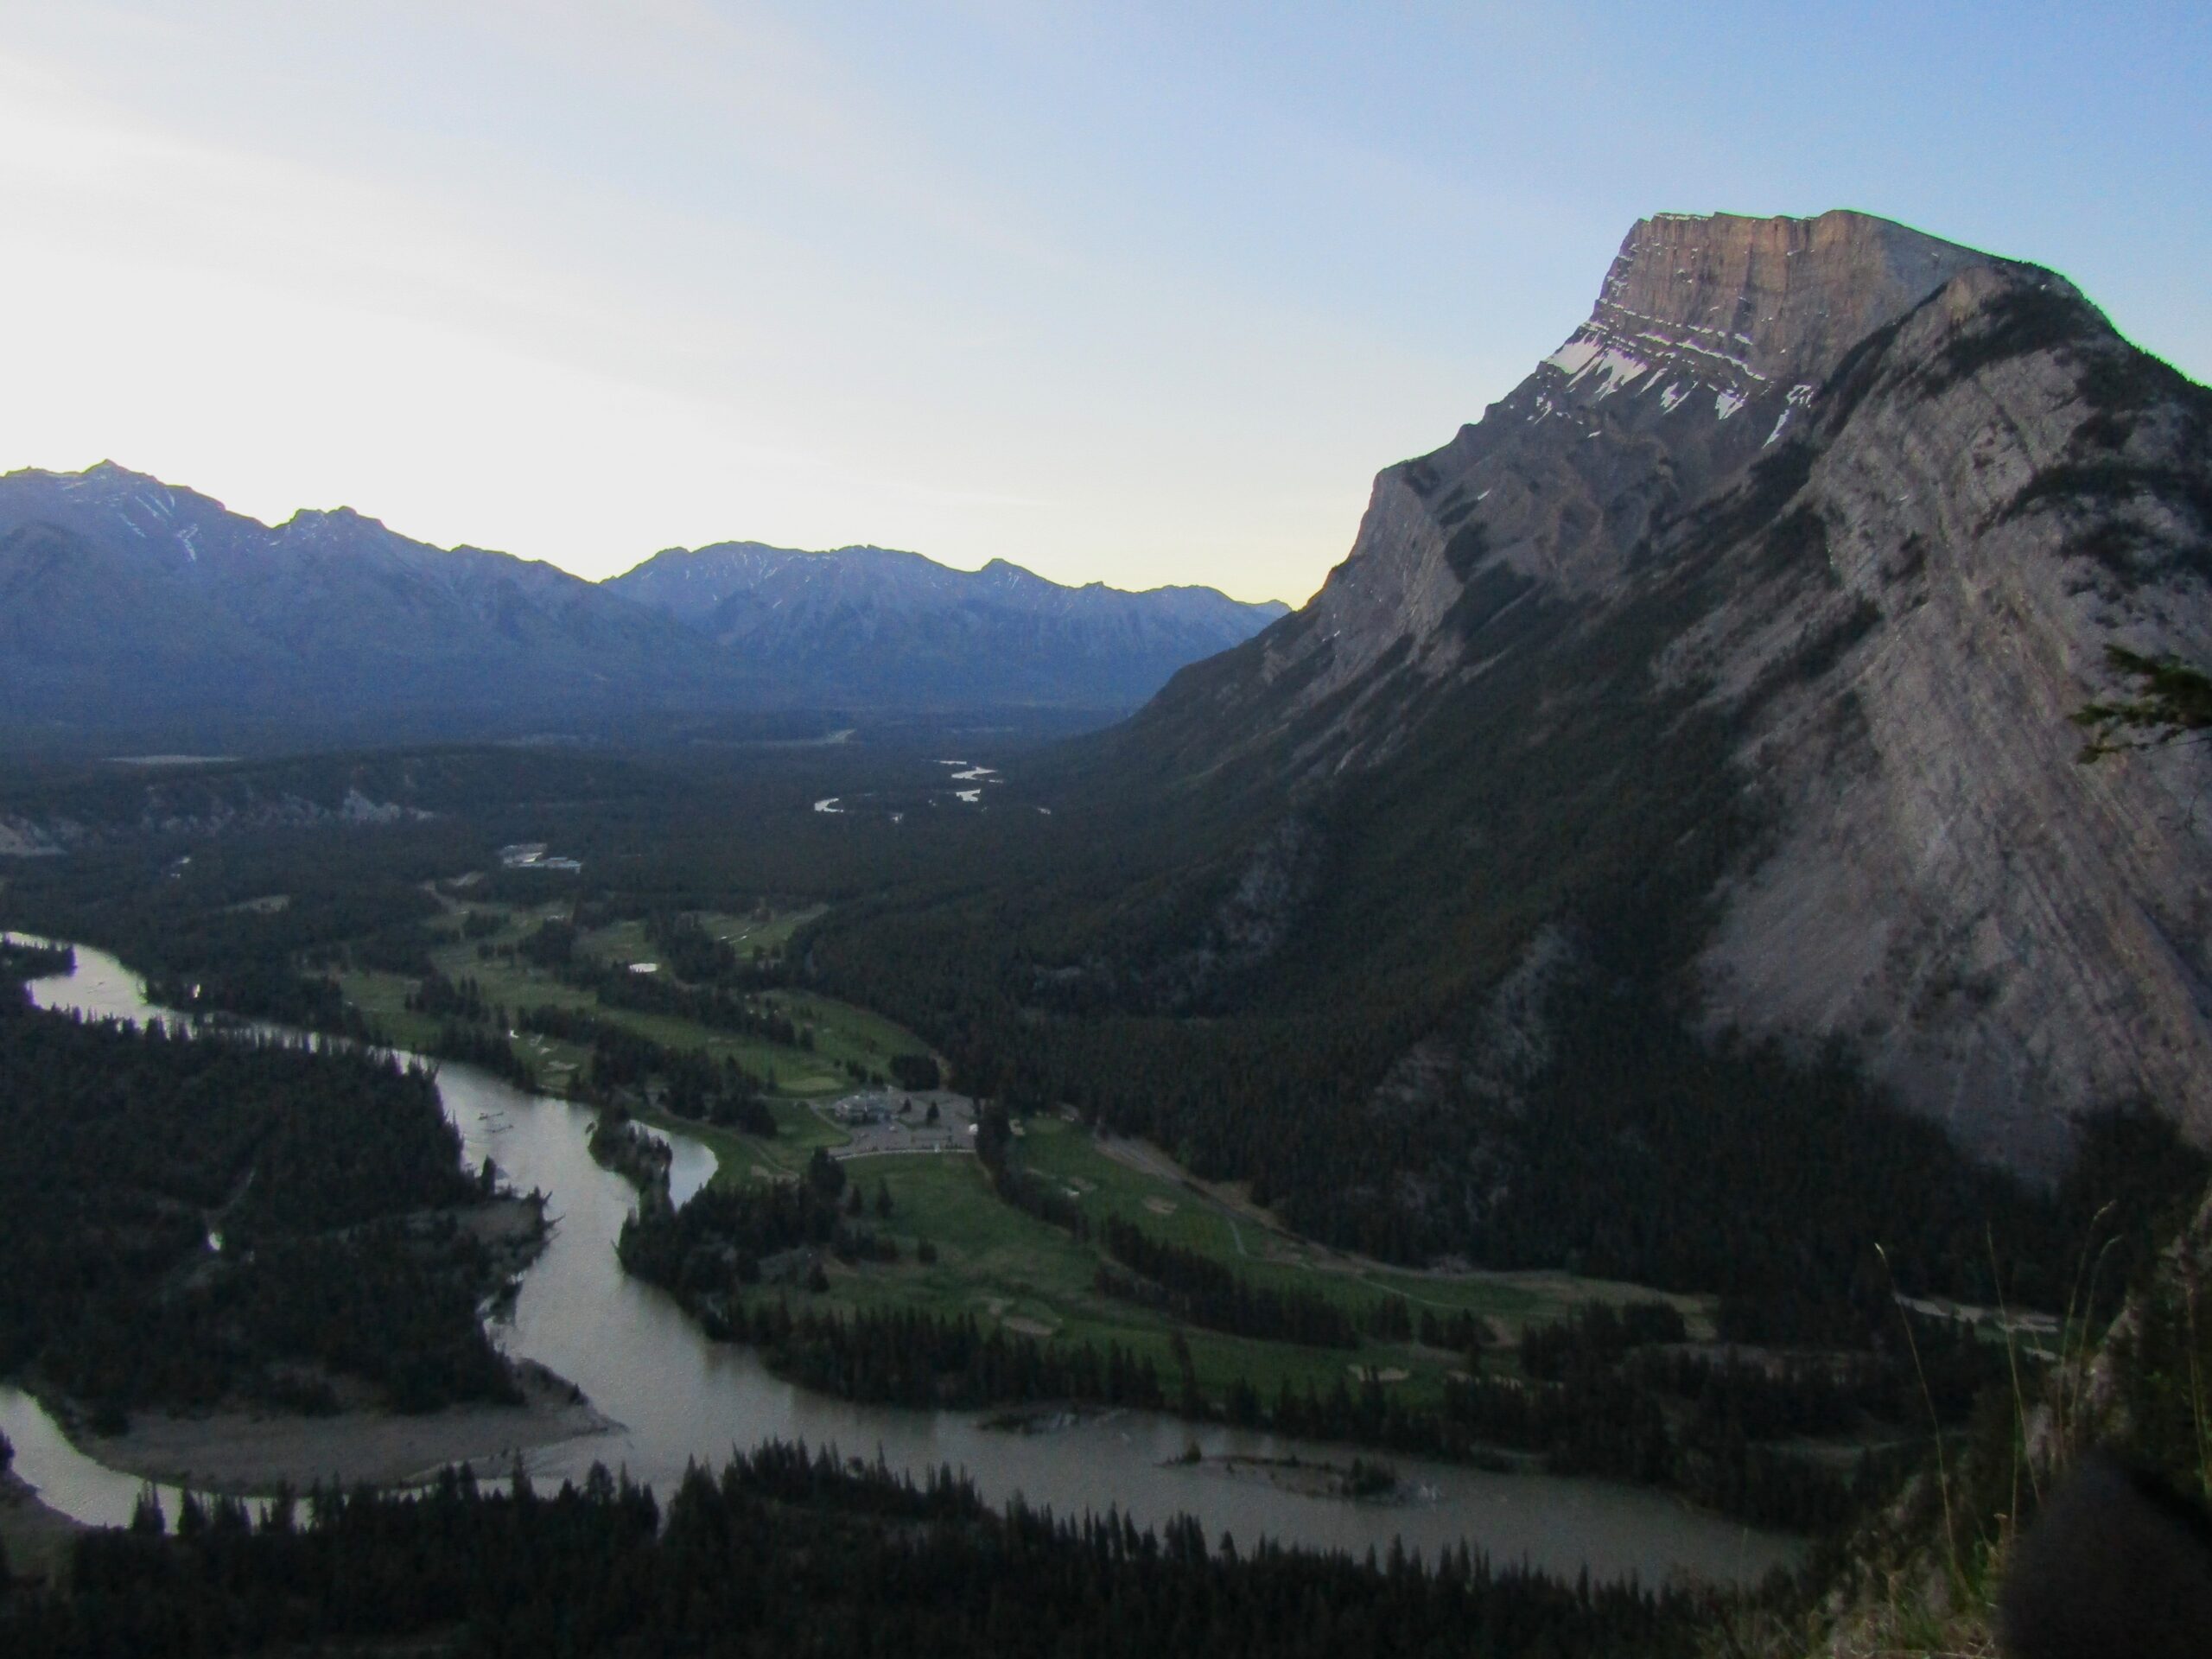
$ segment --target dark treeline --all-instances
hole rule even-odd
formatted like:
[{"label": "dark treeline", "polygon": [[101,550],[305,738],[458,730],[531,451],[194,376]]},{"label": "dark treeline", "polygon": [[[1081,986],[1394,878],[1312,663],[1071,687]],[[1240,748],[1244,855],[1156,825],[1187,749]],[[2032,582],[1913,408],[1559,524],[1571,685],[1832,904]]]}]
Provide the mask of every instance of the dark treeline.
[{"label": "dark treeline", "polygon": [[1630,1351],[1651,1344],[1680,1343],[1687,1338],[1687,1325],[1678,1308],[1663,1302],[1637,1302],[1620,1307],[1594,1301],[1582,1306],[1567,1320],[1530,1326],[1523,1332],[1519,1351],[1522,1371],[1535,1379],[1557,1381],[1571,1370],[1611,1365]]},{"label": "dark treeline", "polygon": [[1899,1470],[1863,1456],[1856,1466],[1837,1466],[1759,1444],[1734,1416],[1697,1410],[1680,1429],[1673,1425],[1666,1395],[1618,1371],[1576,1370],[1554,1383],[1490,1376],[1453,1380],[1447,1385],[1440,1439],[1460,1435],[1476,1447],[1502,1447],[1539,1454],[1549,1472],[1599,1476],[1669,1488],[1709,1508],[1760,1524],[1804,1533],[1827,1533],[1852,1518],[1866,1501],[1885,1495]]},{"label": "dark treeline", "polygon": [[[987,1175],[997,1197],[1002,1201],[1032,1217],[1066,1231],[1079,1240],[1088,1240],[1091,1234],[1090,1219],[1079,1205],[1058,1186],[1003,1157],[986,1156],[983,1160]],[[988,1151],[989,1142],[979,1133],[980,1149]],[[978,1130],[988,1127],[989,1120],[988,1107]]]},{"label": "dark treeline", "polygon": [[649,1202],[626,1219],[617,1242],[618,1255],[626,1271],[668,1290],[687,1303],[717,1308],[761,1281],[763,1262],[795,1250],[827,1250],[849,1260],[895,1257],[895,1247],[858,1221],[863,1207],[841,1166],[817,1147],[803,1180],[733,1185],[709,1185],[678,1210],[664,1202]]},{"label": "dark treeline", "polygon": [[[1898,1467],[1863,1459],[1857,1467],[1839,1468],[1755,1443],[1726,1425],[1679,1433],[1670,1425],[1670,1402],[1638,1380],[1617,1371],[1591,1370],[1553,1384],[1490,1373],[1451,1379],[1440,1410],[1415,1410],[1402,1405],[1393,1391],[1370,1380],[1356,1387],[1341,1377],[1325,1391],[1281,1385],[1270,1402],[1242,1380],[1232,1383],[1217,1406],[1202,1402],[1197,1414],[1301,1438],[1332,1440],[1488,1466],[1506,1466],[1502,1452],[1534,1456],[1551,1473],[1600,1477],[1669,1489],[1710,1509],[1770,1528],[1815,1534],[1830,1531],[1892,1488]],[[1177,1408],[1191,1411],[1187,1394]]]},{"label": "dark treeline", "polygon": [[685,986],[658,975],[636,975],[612,963],[579,962],[561,976],[567,983],[595,995],[606,1007],[671,1017],[779,1046],[811,1051],[815,1045],[811,1030],[800,1026],[774,1005],[759,1003],[744,995],[717,988]]},{"label": "dark treeline", "polygon": [[889,1056],[887,1063],[892,1081],[897,1087],[910,1091],[926,1091],[938,1089],[944,1083],[942,1069],[935,1058],[925,1053],[899,1053]]},{"label": "dark treeline", "polygon": [[147,977],[147,997],[151,1003],[184,1014],[237,1016],[344,1036],[358,1041],[381,1042],[384,1035],[376,1026],[345,1002],[340,986],[333,979],[295,972],[287,963],[248,963],[227,969],[207,969],[191,976],[156,974]]},{"label": "dark treeline", "polygon": [[588,1149],[595,1161],[626,1179],[641,1192],[657,1192],[664,1197],[673,1156],[669,1144],[631,1121],[609,1111],[596,1118],[587,1133]]},{"label": "dark treeline", "polygon": [[1382,1561],[1211,1540],[1189,1518],[1142,1531],[1116,1512],[1066,1520],[1018,1503],[995,1513],[968,1483],[944,1471],[922,1482],[801,1447],[768,1446],[714,1473],[694,1468],[662,1508],[652,1493],[597,1469],[582,1485],[545,1496],[451,1472],[419,1496],[316,1491],[254,1522],[236,1502],[191,1503],[168,1529],[151,1512],[135,1528],[79,1539],[66,1594],[19,1592],[0,1610],[0,1641],[18,1659],[147,1652],[193,1659],[243,1650],[435,1648],[481,1659],[560,1659],[610,1654],[914,1656],[916,1659],[1136,1659],[1199,1651],[1281,1659],[1352,1659],[1384,1655],[1461,1659],[1685,1659],[1694,1651],[1700,1600],[1681,1591],[1561,1582],[1457,1549],[1427,1565],[1394,1551]]},{"label": "dark treeline", "polygon": [[761,1096],[761,1082],[728,1056],[715,1058],[701,1052],[671,1048],[638,1033],[620,1022],[588,1010],[545,1004],[519,1010],[513,1015],[519,1029],[591,1049],[586,1092],[601,1099],[647,1101],[652,1081],[659,1081],[658,1103],[676,1117],[731,1127],[766,1137],[777,1133],[774,1117]]},{"label": "dark treeline", "polygon": [[536,1075],[503,1033],[453,1019],[441,1020],[428,1046],[433,1057],[475,1066],[526,1092],[536,1088]]},{"label": "dark treeline", "polygon": [[401,1408],[425,1409],[454,1398],[509,1398],[512,1383],[475,1317],[478,1297],[499,1285],[497,1268],[450,1212],[482,1200],[481,1185],[461,1173],[459,1140],[443,1116],[429,1076],[370,1053],[218,1035],[188,1038],[157,1023],[142,1031],[32,1011],[11,986],[0,999],[0,1374],[33,1375],[82,1404],[109,1430],[142,1403],[206,1405],[237,1393],[296,1407],[329,1403],[324,1374],[339,1371],[370,1380]]},{"label": "dark treeline", "polygon": [[[1110,1215],[1096,1224],[1062,1190],[1014,1161],[1011,1126],[1002,1109],[989,1103],[979,1120],[977,1149],[995,1192],[1002,1201],[1101,1249],[1107,1258],[1098,1268],[1093,1286],[1101,1294],[1165,1312],[1187,1323],[1235,1335],[1321,1347],[1357,1348],[1361,1336],[1355,1319],[1336,1303],[1313,1294],[1260,1287],[1205,1254],[1156,1238],[1135,1224]],[[1376,1310],[1384,1327],[1375,1333],[1387,1340],[1410,1339],[1413,1325],[1402,1301],[1388,1298]]]},{"label": "dark treeline", "polygon": [[[569,921],[550,920],[541,923],[513,948],[519,957],[558,976],[563,982],[594,995],[605,1007],[673,1017],[784,1046],[812,1048],[812,1036],[772,1004],[759,1003],[749,993],[732,990],[719,983],[679,982],[679,975],[633,974],[623,964],[594,959],[578,950],[581,930]],[[693,923],[690,931],[707,938]]]},{"label": "dark treeline", "polygon": [[[568,906],[568,914],[546,919],[512,948],[519,957],[551,972],[581,967],[578,948],[584,933],[630,921],[641,922],[659,967],[667,974],[688,985],[749,993],[779,988],[790,982],[782,955],[758,946],[747,954],[709,934],[696,915],[657,907],[628,895],[610,893],[593,899],[577,899]],[[733,900],[730,906],[765,920],[771,914],[765,900]]]},{"label": "dark treeline", "polygon": [[35,979],[67,975],[74,971],[74,951],[67,944],[44,945],[0,939],[0,984],[14,985]]},{"label": "dark treeline", "polygon": [[868,1403],[960,1409],[1028,1402],[1077,1401],[1158,1410],[1170,1403],[1155,1365],[1117,1344],[1047,1342],[998,1326],[985,1330],[973,1316],[943,1316],[912,1311],[865,1312],[847,1315],[757,1299],[695,1308],[710,1336],[754,1344],[775,1374],[820,1391]]},{"label": "dark treeline", "polygon": [[1209,1256],[1154,1237],[1132,1224],[1109,1214],[1099,1224],[1096,1236],[1112,1261],[1099,1268],[1096,1287],[1103,1294],[1160,1309],[1188,1323],[1241,1336],[1320,1347],[1357,1348],[1360,1336],[1353,1318],[1337,1304],[1316,1294],[1255,1287]]},{"label": "dark treeline", "polygon": [[[896,1259],[896,1245],[861,1221],[867,1207],[838,1165],[818,1152],[802,1181],[731,1188],[709,1185],[679,1210],[649,1198],[625,1224],[617,1248],[625,1269],[669,1291],[717,1338],[755,1344],[776,1374],[831,1394],[869,1402],[962,1408],[1049,1400],[1159,1407],[1166,1402],[1155,1368],[1114,1345],[1044,1342],[1000,1328],[984,1331],[975,1319],[912,1313],[836,1314],[755,1294],[768,1268],[824,1289],[819,1258],[826,1253],[850,1263]],[[881,1219],[887,1198],[880,1192],[876,1213]]]},{"label": "dark treeline", "polygon": [[1486,1319],[1465,1311],[1443,1314],[1425,1308],[1421,1312],[1416,1326],[1418,1339],[1425,1347],[1469,1356],[1471,1361],[1478,1361],[1482,1351],[1491,1344],[1493,1334]]},{"label": "dark treeline", "polygon": [[502,1013],[484,999],[480,982],[471,975],[452,980],[434,969],[420,976],[419,982],[406,996],[404,1005],[408,1011],[432,1017],[474,1023],[487,1021]]},{"label": "dark treeline", "polygon": [[[1620,1344],[1619,1322],[1583,1316],[1529,1331],[1547,1379],[1485,1370],[1473,1355],[1468,1370],[1448,1380],[1440,1408],[1409,1408],[1393,1390],[1370,1379],[1356,1385],[1341,1376],[1325,1391],[1281,1385],[1270,1401],[1240,1379],[1217,1402],[1185,1397],[1178,1409],[1280,1433],[1494,1466],[1504,1452],[1536,1457],[1551,1473],[1598,1476],[1668,1488],[1707,1507],[1770,1527],[1812,1534],[1831,1530],[1893,1485],[1897,1461],[1861,1458],[1856,1466],[1823,1463],[1762,1443],[1808,1432],[1812,1421],[1854,1429],[1927,1419],[1916,1389],[1907,1412],[1898,1393],[1915,1381],[1885,1372],[1877,1382],[1853,1371],[1841,1382],[1809,1360],[1755,1376],[1749,1363],[1717,1363],[1663,1347]],[[1920,1337],[1930,1377],[1948,1411],[1961,1416],[1992,1378],[1992,1350],[1933,1327]],[[1839,1416],[1834,1396],[1843,1389],[1847,1412]]]},{"label": "dark treeline", "polygon": [[772,1137],[779,1133],[776,1120],[761,1093],[762,1084],[729,1055],[717,1058],[703,1052],[663,1048],[654,1064],[662,1084],[660,1104],[675,1117],[732,1128],[759,1136]]},{"label": "dark treeline", "polygon": [[[789,982],[781,957],[759,947],[742,956],[732,944],[713,938],[694,916],[657,910],[645,918],[645,932],[664,967],[688,984],[743,990],[770,989]],[[755,913],[765,916],[766,911],[755,907]]]},{"label": "dark treeline", "polygon": [[[1640,1357],[1635,1373],[1652,1388],[1690,1403],[1692,1437],[1732,1432],[1758,1441],[1840,1436],[1875,1416],[1891,1422],[1913,1421],[1913,1408],[1925,1402],[1901,1397],[1911,1379],[1898,1368],[1862,1356],[1764,1358],[1727,1351],[1719,1356],[1678,1351]],[[1975,1389],[1988,1380],[1987,1367],[1975,1367],[1970,1381]]]},{"label": "dark treeline", "polygon": [[426,963],[418,984],[406,995],[406,1011],[437,1020],[429,1047],[433,1055],[480,1068],[526,1091],[535,1086],[535,1076],[506,1037],[508,1011],[486,1001],[480,983],[471,976],[450,979]]}]

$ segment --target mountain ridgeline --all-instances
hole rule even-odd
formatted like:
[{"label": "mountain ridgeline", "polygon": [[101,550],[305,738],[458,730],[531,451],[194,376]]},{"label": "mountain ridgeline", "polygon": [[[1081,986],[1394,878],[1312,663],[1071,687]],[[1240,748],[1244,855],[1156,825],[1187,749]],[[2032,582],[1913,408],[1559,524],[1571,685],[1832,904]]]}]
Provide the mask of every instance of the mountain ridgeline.
[{"label": "mountain ridgeline", "polygon": [[873,548],[813,554],[737,546],[663,553],[626,576],[595,585],[544,563],[470,547],[443,550],[413,541],[353,511],[303,512],[273,529],[196,493],[104,462],[79,474],[25,470],[0,477],[0,738],[141,734],[216,745],[461,736],[620,725],[640,716],[783,709],[961,709],[1020,706],[1116,712],[1133,709],[1182,665],[1246,639],[1285,607],[1236,603],[1209,589],[1068,589],[1000,561],[976,574]]},{"label": "mountain ridgeline", "polygon": [[607,584],[611,591],[693,628],[791,696],[831,705],[1007,705],[1086,700],[1091,707],[1130,709],[1144,702],[1181,667],[1240,643],[1287,610],[1281,603],[1242,604],[1207,587],[1178,587],[1132,594],[1096,582],[1068,588],[1000,559],[973,573],[953,570],[911,552],[855,546],[826,556],[747,543],[665,551]]},{"label": "mountain ridgeline", "polygon": [[2149,1106],[2200,1143],[2212,1135],[2206,754],[2190,744],[2085,767],[2069,713],[2114,687],[2106,649],[2212,657],[2212,395],[2129,345],[2063,278],[1849,212],[1806,220],[1660,215],[1630,232],[1585,326],[1442,448],[1382,472],[1351,554],[1309,606],[1227,652],[1185,669],[1127,725],[1077,741],[1037,783],[1057,815],[1007,843],[1000,888],[920,885],[823,923],[813,956],[833,981],[893,1006],[1009,1091],[1063,1096],[1174,1144],[1209,1174],[1241,1176],[1317,1232],[1401,1256],[1447,1253],[1713,1286],[1760,1271],[1783,1287],[1821,1251],[1904,1239],[1962,1261],[1924,1217],[1988,1213],[1966,1151],[2042,1178],[2066,1166],[2083,1116]]}]

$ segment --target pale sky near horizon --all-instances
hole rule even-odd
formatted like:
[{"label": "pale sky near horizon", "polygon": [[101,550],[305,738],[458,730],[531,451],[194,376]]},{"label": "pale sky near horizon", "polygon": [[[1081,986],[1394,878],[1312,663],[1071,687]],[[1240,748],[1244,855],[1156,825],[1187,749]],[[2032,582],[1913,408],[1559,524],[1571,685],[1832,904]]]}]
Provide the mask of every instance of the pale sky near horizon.
[{"label": "pale sky near horizon", "polygon": [[1376,470],[1444,442],[1572,331],[1632,220],[1662,210],[1808,213],[1851,206],[2066,272],[2132,337],[2199,380],[2212,378],[2212,8],[2203,4],[1130,4],[745,5],[708,0],[0,1],[0,299],[12,324],[0,402],[0,470],[118,461],[273,522],[303,506],[352,505],[424,541],[493,546],[601,577],[666,546],[746,538],[811,548],[872,541],[969,568],[1003,556],[1062,582],[1208,582],[1243,598],[1303,601],[1348,549]]}]

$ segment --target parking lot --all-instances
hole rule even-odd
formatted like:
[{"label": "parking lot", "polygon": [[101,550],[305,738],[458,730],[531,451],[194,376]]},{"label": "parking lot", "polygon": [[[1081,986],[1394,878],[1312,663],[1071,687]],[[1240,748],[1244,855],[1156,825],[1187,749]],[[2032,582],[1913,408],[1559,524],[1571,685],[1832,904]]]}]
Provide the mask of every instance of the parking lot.
[{"label": "parking lot", "polygon": [[884,1154],[972,1153],[975,1146],[975,1106],[972,1098],[950,1090],[909,1091],[886,1090],[861,1092],[813,1107],[817,1115],[851,1137],[849,1144],[832,1150],[831,1155],[838,1160]]}]

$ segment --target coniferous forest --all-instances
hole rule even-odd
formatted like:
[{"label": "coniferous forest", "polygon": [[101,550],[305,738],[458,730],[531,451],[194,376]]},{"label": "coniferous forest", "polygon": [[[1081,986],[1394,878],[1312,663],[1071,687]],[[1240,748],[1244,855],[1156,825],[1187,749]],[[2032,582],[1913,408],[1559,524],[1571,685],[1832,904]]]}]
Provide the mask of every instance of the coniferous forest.
[{"label": "coniferous forest", "polygon": [[584,1484],[542,1496],[520,1484],[485,1485],[454,1471],[418,1497],[320,1490],[277,1503],[257,1522],[234,1499],[190,1504],[172,1518],[146,1507],[130,1530],[88,1535],[77,1542],[67,1592],[0,1598],[0,1644],[13,1658],[158,1653],[182,1659],[243,1651],[353,1648],[530,1659],[632,1655],[1016,1656],[1062,1659],[1205,1652],[1231,1659],[1356,1659],[1365,1655],[1514,1659],[1553,1653],[1656,1659],[1693,1653],[1698,1599],[1679,1591],[1560,1583],[1459,1551],[1439,1561],[1351,1560],[1208,1537],[1185,1519],[1156,1533],[1109,1512],[1068,1519],[1019,1506],[995,1513],[949,1470],[921,1482],[801,1447],[769,1446],[715,1472],[697,1466],[665,1500],[598,1469]]},{"label": "coniferous forest", "polygon": [[0,1373],[29,1375],[85,1410],[93,1427],[118,1432],[139,1406],[203,1407],[238,1396],[295,1409],[330,1409],[334,1379],[361,1379],[399,1410],[427,1410],[454,1400],[514,1398],[514,1383],[478,1320],[478,1302],[509,1273],[459,1219],[492,1194],[460,1168],[459,1146],[426,1073],[368,1053],[210,1033],[188,1037],[157,1023],[142,1030],[32,1010],[16,983],[0,987]]}]

